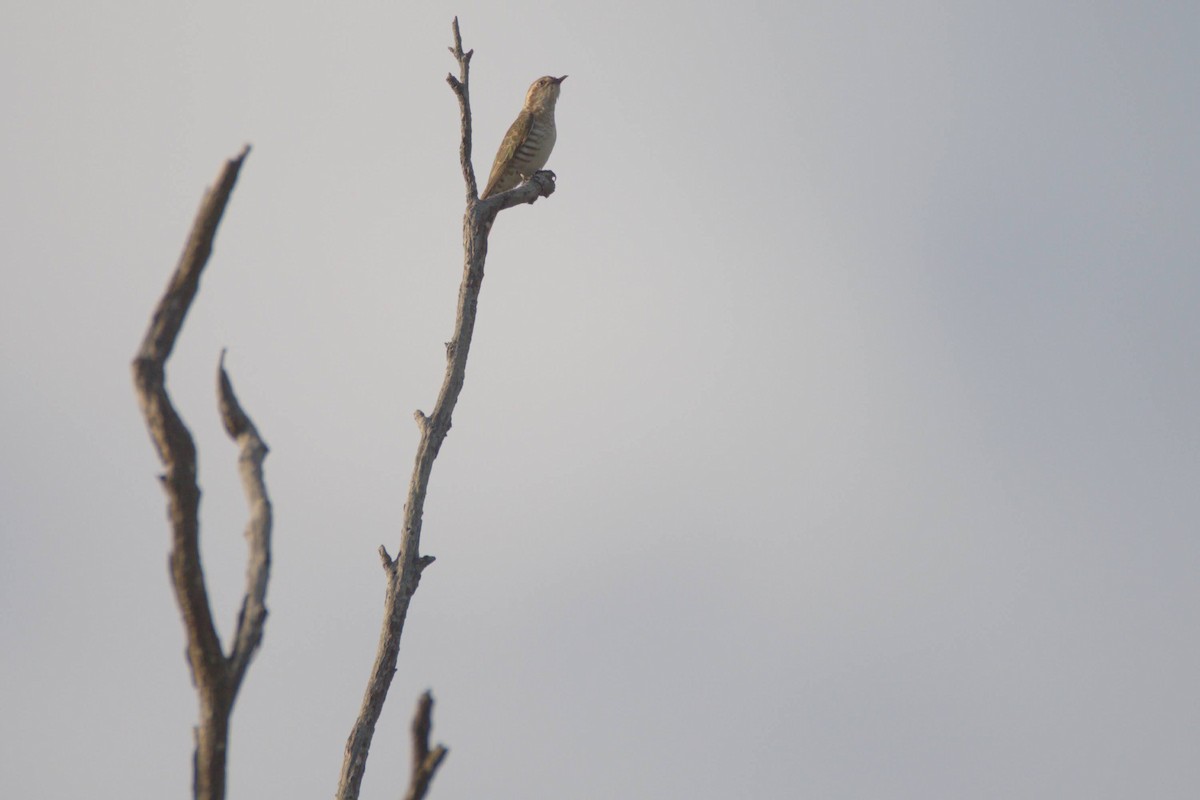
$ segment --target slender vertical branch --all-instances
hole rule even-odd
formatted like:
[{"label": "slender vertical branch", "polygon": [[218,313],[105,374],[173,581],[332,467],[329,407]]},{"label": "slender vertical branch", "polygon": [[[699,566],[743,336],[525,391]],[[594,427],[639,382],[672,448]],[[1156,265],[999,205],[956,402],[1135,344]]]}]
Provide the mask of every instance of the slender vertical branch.
[{"label": "slender vertical branch", "polygon": [[220,371],[220,405],[227,429],[241,447],[240,465],[252,515],[247,529],[250,551],[246,593],[231,654],[224,656],[210,610],[199,550],[197,461],[195,443],[166,391],[166,364],[197,292],[200,276],[211,254],[216,233],[249,147],[225,164],[216,184],[205,195],[178,265],[154,313],[133,365],[134,387],[153,443],[165,470],[160,479],[167,495],[172,537],[170,568],[172,583],[185,625],[188,659],[200,704],[200,719],[195,731],[193,791],[196,800],[220,800],[224,797],[229,720],[237,692],[253,654],[260,643],[266,615],[265,599],[270,557],[270,507],[262,477],[262,463],[267,451],[249,418],[239,406],[223,366]]},{"label": "slender vertical branch", "polygon": [[478,200],[477,185],[472,162],[472,119],[469,96],[469,83],[470,61],[474,50],[463,52],[458,18],[454,17],[452,25],[454,45],[448,48],[459,64],[459,75],[457,79],[452,73],[447,76],[447,81],[451,86],[460,102],[461,131],[460,148],[460,162],[463,173],[468,205]]},{"label": "slender vertical branch", "polygon": [[224,367],[225,351],[221,352],[218,374],[219,407],[226,432],[239,446],[239,470],[250,513],[245,533],[249,550],[246,574],[246,586],[236,628],[232,653],[227,662],[232,693],[236,694],[248,668],[251,659],[261,643],[267,612],[265,601],[271,558],[272,511],[263,476],[263,462],[269,450],[259,435],[255,426],[238,403],[231,381]]},{"label": "slender vertical branch", "polygon": [[405,506],[401,543],[395,561],[380,549],[387,576],[384,618],[376,656],[361,707],[346,746],[337,795],[338,800],[357,800],[371,741],[396,668],[401,635],[408,608],[423,570],[434,559],[418,555],[424,504],[433,463],[450,428],[452,415],[465,379],[465,369],[473,332],[486,252],[486,234],[475,219],[477,188],[471,161],[471,115],[469,101],[469,62],[473,51],[463,51],[457,17],[453,24],[454,47],[450,50],[458,62],[460,77],[448,76],[448,81],[460,100],[461,118],[460,155],[467,198],[464,219],[464,272],[459,294],[454,334],[446,346],[447,363],[443,381],[432,414],[414,413],[421,432]]},{"label": "slender vertical branch", "polygon": [[[447,75],[447,81],[459,100],[461,125],[460,158],[466,197],[463,225],[464,261],[453,336],[446,344],[446,365],[443,381],[431,414],[418,411],[413,414],[421,431],[405,505],[401,542],[394,561],[382,546],[380,552],[387,579],[384,616],[376,655],[360,709],[347,741],[336,799],[357,800],[374,732],[396,670],[401,637],[408,609],[424,568],[435,559],[419,555],[424,506],[433,464],[451,427],[453,413],[464,384],[467,360],[473,337],[487,251],[487,239],[492,219],[498,211],[519,203],[529,203],[554,191],[553,173],[539,172],[534,179],[515,189],[481,201],[471,160],[472,130],[469,83],[472,50],[464,51],[457,17],[452,24],[453,46],[449,49],[459,66],[459,76]],[[420,790],[422,796],[437,765],[433,764]]]}]

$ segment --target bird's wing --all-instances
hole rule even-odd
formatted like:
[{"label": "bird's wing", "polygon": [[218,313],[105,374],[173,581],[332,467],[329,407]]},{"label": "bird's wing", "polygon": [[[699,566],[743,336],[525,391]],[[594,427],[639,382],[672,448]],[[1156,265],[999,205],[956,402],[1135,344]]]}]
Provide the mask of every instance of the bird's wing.
[{"label": "bird's wing", "polygon": [[509,163],[519,147],[524,143],[532,126],[532,115],[522,112],[508,130],[496,155],[488,181],[480,199],[488,197],[495,191],[505,170],[505,166]]}]

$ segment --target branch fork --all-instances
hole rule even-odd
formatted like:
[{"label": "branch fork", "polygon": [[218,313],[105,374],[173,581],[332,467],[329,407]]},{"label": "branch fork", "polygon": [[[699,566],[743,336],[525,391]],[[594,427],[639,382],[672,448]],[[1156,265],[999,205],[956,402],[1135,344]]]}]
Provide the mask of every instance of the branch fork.
[{"label": "branch fork", "polygon": [[171,580],[187,634],[187,657],[201,706],[193,764],[193,795],[198,800],[222,800],[225,790],[228,735],[232,708],[251,661],[261,643],[267,614],[265,600],[270,568],[271,507],[261,469],[268,449],[237,399],[221,353],[218,372],[218,402],[225,429],[239,446],[239,468],[250,511],[246,532],[249,549],[245,590],[230,653],[225,655],[212,617],[199,551],[199,499],[196,448],[189,431],[175,409],[166,388],[166,365],[199,287],[200,276],[210,256],[216,232],[248,152],[250,147],[226,163],[215,185],[205,195],[178,264],[158,304],[132,366],[135,390],[152,440],[165,471],[160,478],[167,497],[172,536],[170,563]]}]

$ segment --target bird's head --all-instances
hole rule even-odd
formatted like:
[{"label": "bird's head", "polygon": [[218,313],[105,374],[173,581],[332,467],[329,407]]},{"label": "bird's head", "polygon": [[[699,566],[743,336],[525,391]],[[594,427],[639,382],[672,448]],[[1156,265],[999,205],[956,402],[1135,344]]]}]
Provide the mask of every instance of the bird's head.
[{"label": "bird's head", "polygon": [[559,95],[561,83],[568,77],[565,75],[560,77],[544,76],[533,82],[526,95],[525,106],[530,109],[553,107]]}]

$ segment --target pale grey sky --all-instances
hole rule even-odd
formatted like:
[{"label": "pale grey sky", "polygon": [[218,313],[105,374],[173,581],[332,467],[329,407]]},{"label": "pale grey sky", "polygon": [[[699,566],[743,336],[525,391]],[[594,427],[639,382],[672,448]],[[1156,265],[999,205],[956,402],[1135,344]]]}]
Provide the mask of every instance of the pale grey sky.
[{"label": "pale grey sky", "polygon": [[0,364],[0,796],[39,798],[187,797],[195,706],[166,568],[168,536],[155,459],[133,397],[127,368],[206,186],[245,142],[254,145],[169,372],[169,385],[200,446],[204,556],[217,617],[230,632],[242,583],[244,505],[212,395],[216,357],[223,346],[240,396],[272,449],[266,471],[277,514],[267,636],[234,713],[230,797],[329,797],[375,647],[384,587],[376,546],[393,548],[416,435],[411,413],[434,400],[461,267],[457,105],[446,83],[451,16],[459,14],[473,58],[476,169],[484,173],[531,80],[564,73],[552,199],[505,213],[495,227],[466,389],[432,483],[423,547],[435,556],[410,613],[397,679],[366,777],[363,798],[396,797],[408,769],[407,724],[418,693],[434,689],[436,737],[451,747],[433,798],[1193,798],[1200,795],[1200,444],[1197,304],[1200,299],[1200,11],[1186,3],[506,4],[10,3],[1,23]]}]

